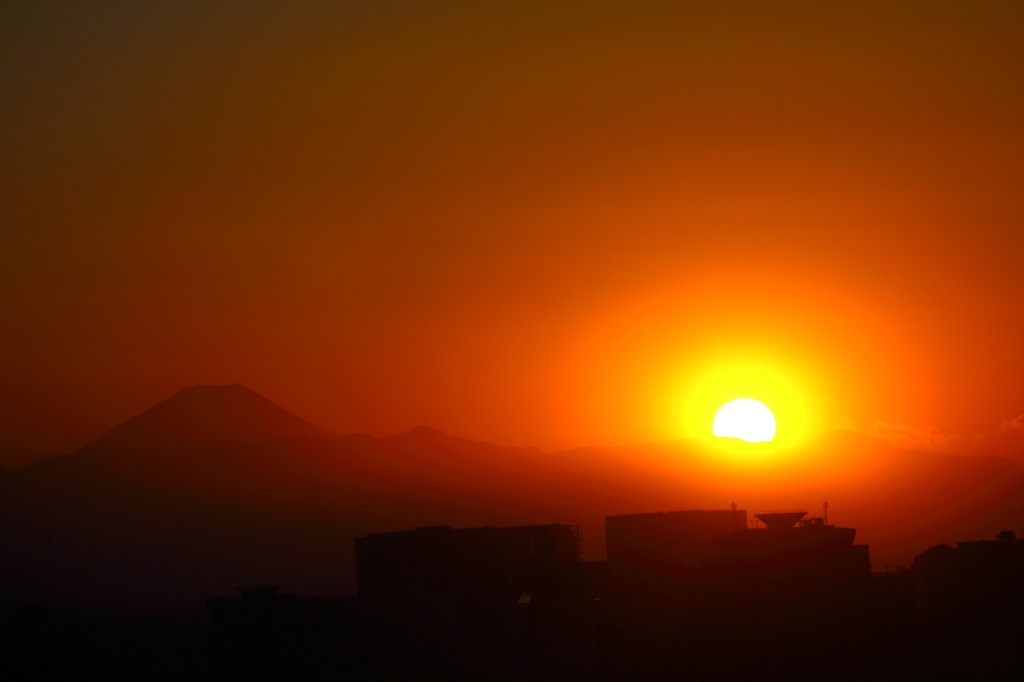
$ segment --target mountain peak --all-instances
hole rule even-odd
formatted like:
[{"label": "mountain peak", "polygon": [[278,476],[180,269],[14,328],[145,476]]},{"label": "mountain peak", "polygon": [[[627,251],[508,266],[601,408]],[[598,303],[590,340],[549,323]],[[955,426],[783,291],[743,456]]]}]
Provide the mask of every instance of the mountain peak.
[{"label": "mountain peak", "polygon": [[428,442],[461,441],[462,439],[445,433],[435,428],[424,425],[419,425],[407,431],[396,434],[388,438],[387,440],[403,442]]},{"label": "mountain peak", "polygon": [[298,438],[325,437],[333,434],[302,419],[248,388],[238,384],[228,385],[200,385],[183,388],[169,398],[116,427],[88,447],[148,448],[171,444],[229,441],[253,444],[277,438]]},{"label": "mountain peak", "polygon": [[434,437],[439,436],[452,437],[437,429],[426,425],[419,425],[399,435],[433,436]]},{"label": "mountain peak", "polygon": [[180,396],[188,397],[205,394],[225,394],[232,393],[238,395],[260,395],[240,384],[236,383],[228,385],[209,385],[201,384],[185,387],[176,392],[171,398],[176,398]]}]

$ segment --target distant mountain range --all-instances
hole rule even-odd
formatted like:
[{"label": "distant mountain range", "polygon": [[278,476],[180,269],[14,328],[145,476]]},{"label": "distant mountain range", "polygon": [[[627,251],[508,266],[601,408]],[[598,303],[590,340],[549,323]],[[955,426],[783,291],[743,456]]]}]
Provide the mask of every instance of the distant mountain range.
[{"label": "distant mountain range", "polygon": [[858,528],[858,542],[870,544],[875,569],[909,563],[916,554],[937,543],[994,536],[1000,530],[1024,527],[1024,468],[995,456],[962,457],[901,451],[862,434],[838,431],[772,458],[752,448],[745,460],[695,441],[577,449],[555,453],[472,442],[422,426],[383,440],[365,435],[336,435],[305,421],[246,388],[237,385],[190,387],[117,427],[74,454],[37,460],[22,470],[0,469],[0,600],[59,601],[161,611],[198,611],[207,596],[231,593],[235,586],[282,584],[305,595],[354,593],[354,538],[368,533],[437,525],[582,524],[585,557],[603,559],[603,518],[614,514],[737,506],[751,510],[803,507],[816,514],[825,498],[831,503],[831,523]]}]

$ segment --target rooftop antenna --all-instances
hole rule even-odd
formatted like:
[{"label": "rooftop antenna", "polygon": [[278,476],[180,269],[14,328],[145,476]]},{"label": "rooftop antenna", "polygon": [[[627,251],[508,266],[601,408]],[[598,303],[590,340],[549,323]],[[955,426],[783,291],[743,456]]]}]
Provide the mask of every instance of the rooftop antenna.
[{"label": "rooftop antenna", "polygon": [[736,529],[736,512],[737,506],[734,500],[731,504],[732,516],[732,530],[735,531]]},{"label": "rooftop antenna", "polygon": [[824,525],[828,526],[828,512],[829,504],[826,499],[823,504],[823,519]]}]

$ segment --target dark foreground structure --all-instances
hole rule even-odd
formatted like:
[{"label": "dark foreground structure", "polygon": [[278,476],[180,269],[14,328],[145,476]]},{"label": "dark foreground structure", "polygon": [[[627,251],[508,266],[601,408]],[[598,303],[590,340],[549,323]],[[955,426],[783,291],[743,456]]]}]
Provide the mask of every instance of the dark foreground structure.
[{"label": "dark foreground structure", "polygon": [[1008,530],[993,539],[935,546],[917,555],[911,568],[871,575],[867,547],[855,544],[856,532],[798,512],[759,512],[749,523],[745,509],[683,511],[610,517],[607,521],[608,562],[581,561],[579,527],[565,525],[468,528],[435,527],[370,535],[356,540],[359,597],[301,597],[268,585],[242,589],[238,595],[208,599],[209,629],[155,620],[136,620],[24,603],[8,614],[0,644],[5,679],[378,680],[847,680],[1020,679],[1024,670],[1024,541]]},{"label": "dark foreground structure", "polygon": [[279,586],[258,586],[239,590],[240,597],[213,597],[206,602],[210,615],[211,650],[210,671],[213,679],[277,680],[294,679],[342,679],[360,666],[358,605],[355,597],[324,597],[300,598],[292,593],[279,594]]},{"label": "dark foreground structure", "polygon": [[936,679],[1015,679],[1022,673],[1024,544],[1005,533],[996,541],[962,543],[925,552],[911,570],[871,575],[868,546],[854,544],[856,532],[798,512],[757,512],[758,527],[748,527],[746,510],[729,509],[627,515],[607,518],[608,562],[580,562],[576,529],[566,525],[463,529],[433,528],[368,536],[357,541],[364,652],[371,664],[362,673],[369,679],[535,680]]},{"label": "dark foreground structure", "polygon": [[371,535],[355,541],[365,652],[373,661],[367,677],[383,680],[404,679],[468,680],[595,679],[599,676],[600,625],[591,566],[580,561],[580,528],[566,525],[469,528],[433,527],[404,532]]},{"label": "dark foreground structure", "polygon": [[910,569],[914,594],[915,622],[921,628],[915,633],[930,651],[933,669],[952,678],[998,679],[1024,676],[1024,542],[1011,531],[1003,531],[993,540],[958,542],[955,549],[947,545],[933,547],[918,555]]},{"label": "dark foreground structure", "polygon": [[[803,520],[806,512],[762,512],[754,515],[765,527],[747,528],[745,510],[712,510],[614,517],[608,520],[608,556],[609,580],[604,587],[603,629],[609,638],[601,666],[608,679],[677,679],[684,676],[700,679],[746,679],[855,678],[867,672],[855,650],[878,646],[876,629],[865,627],[863,605],[871,589],[868,547],[854,545],[855,530],[828,525],[820,518]],[[658,547],[657,539],[686,538],[672,550]]]}]

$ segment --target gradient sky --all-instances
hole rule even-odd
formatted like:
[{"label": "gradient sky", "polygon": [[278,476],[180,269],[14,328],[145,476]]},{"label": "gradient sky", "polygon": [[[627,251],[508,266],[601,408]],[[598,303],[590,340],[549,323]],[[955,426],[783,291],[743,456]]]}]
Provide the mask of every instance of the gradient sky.
[{"label": "gradient sky", "polygon": [[673,439],[699,431],[687,400],[749,370],[762,391],[801,406],[801,435],[844,425],[925,435],[934,446],[993,430],[1024,412],[1024,353],[1021,349],[1024,235],[1024,4],[1017,2],[683,3],[419,2],[32,2],[0,8],[2,260],[2,403],[6,441],[54,449],[75,445],[188,385],[238,382],[331,431],[388,435],[423,423],[472,439],[549,448]]}]

